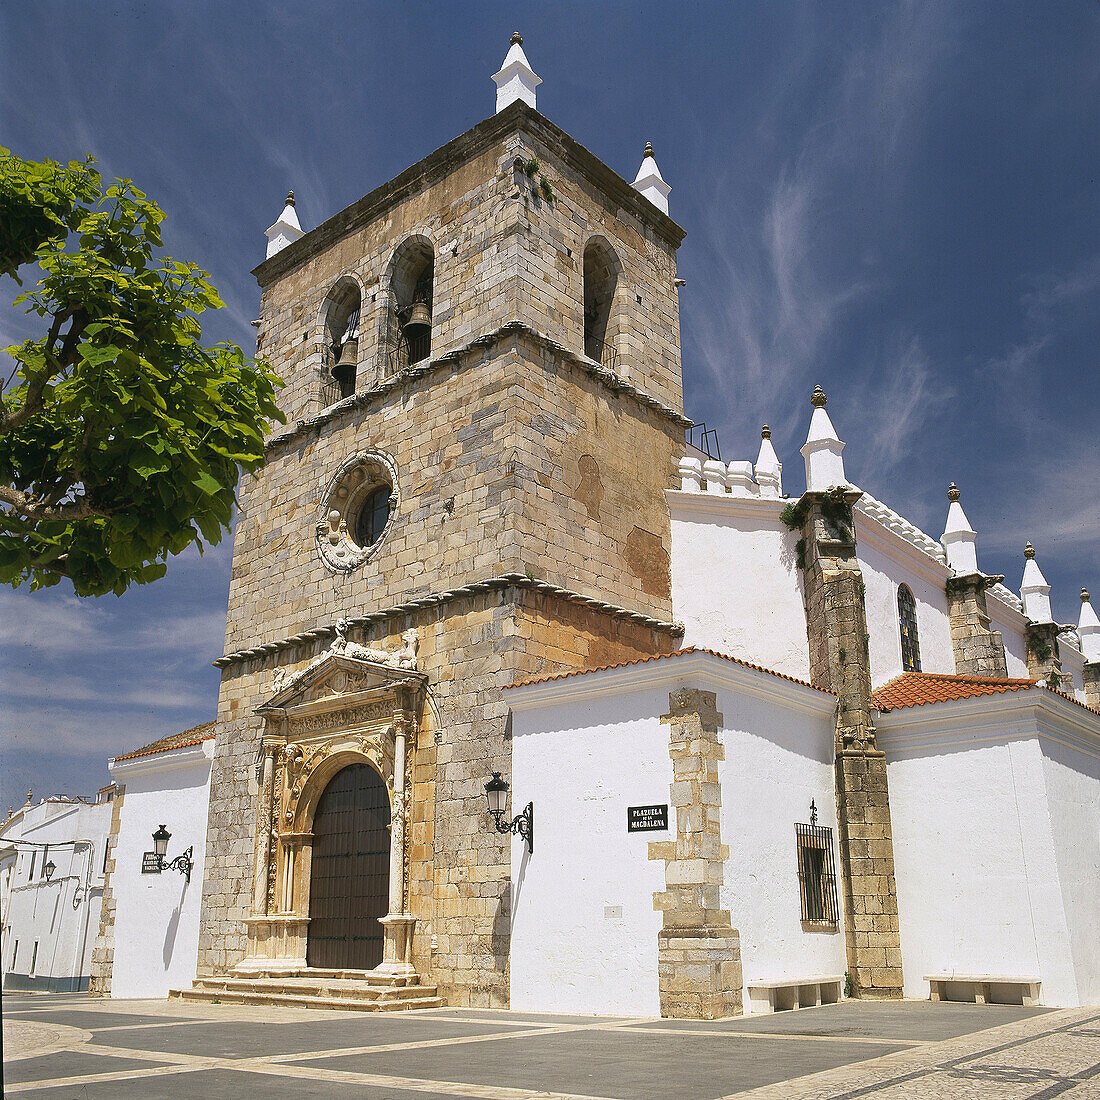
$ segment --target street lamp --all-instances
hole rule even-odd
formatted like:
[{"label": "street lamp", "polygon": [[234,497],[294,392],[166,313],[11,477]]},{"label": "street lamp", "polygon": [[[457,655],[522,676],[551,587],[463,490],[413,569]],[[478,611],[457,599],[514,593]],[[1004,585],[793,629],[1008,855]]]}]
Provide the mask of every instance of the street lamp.
[{"label": "street lamp", "polygon": [[168,845],[171,835],[162,823],[152,835],[154,851],[145,853],[142,865],[142,873],[159,873],[165,869],[174,869],[180,871],[189,883],[193,863],[192,856],[194,847],[189,847],[184,853],[169,861],[165,859]]},{"label": "street lamp", "polygon": [[55,870],[55,865],[51,859],[45,865],[43,869],[47,882],[50,881]]},{"label": "street lamp", "polygon": [[527,844],[529,853],[533,853],[533,802],[529,802],[523,812],[510,821],[506,820],[505,813],[507,806],[509,785],[501,776],[499,772],[494,771],[490,780],[485,784],[485,788],[489,811],[493,818],[497,831],[502,834],[515,833],[521,836]]}]

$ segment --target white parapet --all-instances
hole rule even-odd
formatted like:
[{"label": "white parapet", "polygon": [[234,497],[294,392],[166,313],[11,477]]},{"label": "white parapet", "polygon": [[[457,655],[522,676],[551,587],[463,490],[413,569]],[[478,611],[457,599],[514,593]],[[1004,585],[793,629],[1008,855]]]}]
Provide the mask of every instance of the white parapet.
[{"label": "white parapet", "polygon": [[725,463],[718,460],[707,460],[702,466],[706,490],[709,493],[725,494],[727,489],[727,469]]},{"label": "white parapet", "polygon": [[702,492],[703,470],[702,460],[696,457],[685,455],[679,460],[678,471],[681,481],[681,490],[688,492]]},{"label": "white parapet", "polygon": [[729,462],[727,469],[727,483],[732,494],[741,497],[759,495],[759,488],[753,477],[753,465],[749,460]]}]

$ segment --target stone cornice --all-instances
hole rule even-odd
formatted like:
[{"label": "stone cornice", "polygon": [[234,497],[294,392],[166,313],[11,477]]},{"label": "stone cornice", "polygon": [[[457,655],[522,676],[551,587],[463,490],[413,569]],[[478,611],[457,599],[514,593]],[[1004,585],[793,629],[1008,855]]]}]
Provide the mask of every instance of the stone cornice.
[{"label": "stone cornice", "polygon": [[269,457],[276,451],[329,422],[345,411],[368,406],[392,392],[405,389],[413,382],[444,369],[449,370],[478,353],[517,334],[526,336],[585,372],[616,394],[625,394],[651,410],[685,428],[694,424],[689,418],[645,392],[620,375],[559,343],[522,321],[512,320],[499,328],[439,356],[407,368],[367,389],[339,401],[311,417],[300,419],[291,427],[270,438],[265,444],[265,454]]},{"label": "stone cornice", "polygon": [[518,101],[455,138],[333,216],[257,266],[252,272],[261,287],[266,287],[325,248],[383,216],[393,206],[421,192],[517,131],[547,143],[562,160],[603,191],[604,195],[655,232],[673,248],[678,248],[686,232],[581,144],[525,103]]},{"label": "stone cornice", "polygon": [[[363,628],[423,609],[440,606],[466,597],[513,587],[551,596],[605,613],[611,617],[667,633],[674,637],[683,637],[684,624],[665,621],[541,581],[537,581],[520,574],[511,573],[474,582],[444,592],[429,594],[358,618],[348,619],[349,626]],[[332,639],[335,635],[334,626],[324,626],[286,638],[226,654],[211,663],[216,667],[223,668],[248,660],[266,657],[295,647]]]}]

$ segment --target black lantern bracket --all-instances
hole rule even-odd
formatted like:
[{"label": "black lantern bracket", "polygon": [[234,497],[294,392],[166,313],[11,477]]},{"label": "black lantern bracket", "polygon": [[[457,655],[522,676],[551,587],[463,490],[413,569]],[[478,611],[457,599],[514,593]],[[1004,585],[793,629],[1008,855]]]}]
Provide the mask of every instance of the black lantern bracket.
[{"label": "black lantern bracket", "polygon": [[162,823],[153,835],[154,851],[145,853],[142,869],[143,873],[159,873],[166,869],[178,870],[189,883],[193,865],[193,846],[189,847],[184,853],[170,860],[166,860],[167,845],[171,835]]},{"label": "black lantern bracket", "polygon": [[492,778],[486,783],[485,788],[490,812],[493,818],[496,830],[502,834],[517,834],[526,842],[529,854],[533,854],[533,801],[528,803],[524,810],[513,819],[508,820],[505,813],[509,787],[507,781],[503,780],[499,772],[493,772]]}]

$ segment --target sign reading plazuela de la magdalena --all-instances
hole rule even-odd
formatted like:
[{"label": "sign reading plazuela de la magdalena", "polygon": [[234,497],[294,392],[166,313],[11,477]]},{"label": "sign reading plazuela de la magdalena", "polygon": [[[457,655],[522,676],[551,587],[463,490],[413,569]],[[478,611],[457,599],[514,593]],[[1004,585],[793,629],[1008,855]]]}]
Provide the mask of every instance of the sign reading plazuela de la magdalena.
[{"label": "sign reading plazuela de la magdalena", "polygon": [[638,806],[628,807],[628,832],[659,830],[668,830],[668,804],[662,804],[658,805]]}]

